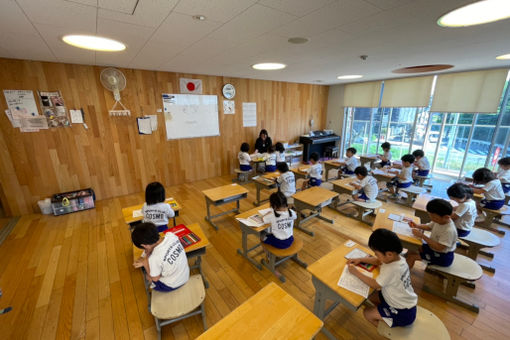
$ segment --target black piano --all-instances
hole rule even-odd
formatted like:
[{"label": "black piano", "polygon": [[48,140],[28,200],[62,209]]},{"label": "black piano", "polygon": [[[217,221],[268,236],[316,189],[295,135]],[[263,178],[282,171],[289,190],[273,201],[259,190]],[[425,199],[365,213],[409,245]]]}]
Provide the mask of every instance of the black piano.
[{"label": "black piano", "polygon": [[341,137],[331,132],[319,131],[314,131],[312,136],[300,136],[299,143],[303,145],[303,162],[308,162],[310,156],[312,152],[317,152],[321,158],[325,157],[326,150],[337,147]]}]

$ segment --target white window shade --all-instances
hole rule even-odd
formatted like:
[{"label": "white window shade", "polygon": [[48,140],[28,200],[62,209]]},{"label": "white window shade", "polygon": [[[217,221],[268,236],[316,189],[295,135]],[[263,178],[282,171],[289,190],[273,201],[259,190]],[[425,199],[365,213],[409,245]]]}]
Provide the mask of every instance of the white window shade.
[{"label": "white window shade", "polygon": [[429,105],[432,84],[433,80],[433,76],[426,76],[424,77],[418,77],[398,79],[386,80],[384,83],[383,95],[381,105],[383,107],[425,107]]},{"label": "white window shade", "polygon": [[508,69],[496,69],[492,70],[487,70],[446,74],[439,75],[437,79],[431,111],[436,112],[451,112],[474,113],[495,113],[497,112],[504,85],[507,77]]},{"label": "white window shade", "polygon": [[344,107],[378,107],[381,89],[381,81],[377,81],[373,82],[368,82],[349,84],[345,85],[344,98],[343,103]]}]

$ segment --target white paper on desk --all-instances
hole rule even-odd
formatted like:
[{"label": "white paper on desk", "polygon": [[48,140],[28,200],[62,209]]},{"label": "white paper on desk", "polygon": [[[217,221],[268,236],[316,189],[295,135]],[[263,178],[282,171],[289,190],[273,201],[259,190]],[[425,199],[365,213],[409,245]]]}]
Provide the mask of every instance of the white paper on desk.
[{"label": "white paper on desk", "polygon": [[267,214],[272,211],[272,208],[268,208],[264,209],[258,210],[259,214],[261,214],[263,216]]},{"label": "white paper on desk", "polygon": [[[344,268],[342,273],[337,284],[338,286],[355,293],[364,297],[364,298],[368,298],[369,290],[371,288],[357,277],[352,274],[348,271],[348,267],[347,264]],[[369,277],[373,277],[372,273],[368,272],[364,270],[358,270],[363,274]]]},{"label": "white paper on desk", "polygon": [[388,219],[395,221],[400,222],[403,220],[403,216],[395,214],[391,214],[391,212],[388,216]]},{"label": "white paper on desk", "polygon": [[235,218],[239,221],[245,225],[251,227],[259,227],[263,225],[265,224],[263,223],[258,223],[254,220],[249,218],[247,219],[239,218]]},{"label": "white paper on desk", "polygon": [[148,118],[146,117],[150,118],[151,129],[152,131],[156,131],[158,127],[158,122],[157,115],[146,115],[143,117]]},{"label": "white paper on desk", "polygon": [[45,116],[37,116],[33,117],[23,117],[21,120],[21,126],[22,130],[27,130],[25,131],[33,130],[48,129],[48,125],[47,120]]},{"label": "white paper on desk", "polygon": [[138,117],[137,120],[139,134],[147,135],[152,134],[151,121],[152,120],[148,117]]},{"label": "white paper on desk", "polygon": [[355,248],[352,250],[347,254],[345,256],[346,259],[351,259],[368,257],[370,255],[358,248]]},{"label": "white paper on desk", "polygon": [[397,221],[393,222],[393,231],[398,234],[413,237],[414,235],[412,234],[412,230],[409,225],[409,224],[401,222],[395,222]]},{"label": "white paper on desk", "polygon": [[143,217],[143,215],[141,209],[137,210],[133,210],[132,215],[133,218],[142,217]]},{"label": "white paper on desk", "polygon": [[71,123],[76,124],[82,124],[84,123],[83,119],[83,115],[81,111],[82,110],[69,110],[70,115]]}]

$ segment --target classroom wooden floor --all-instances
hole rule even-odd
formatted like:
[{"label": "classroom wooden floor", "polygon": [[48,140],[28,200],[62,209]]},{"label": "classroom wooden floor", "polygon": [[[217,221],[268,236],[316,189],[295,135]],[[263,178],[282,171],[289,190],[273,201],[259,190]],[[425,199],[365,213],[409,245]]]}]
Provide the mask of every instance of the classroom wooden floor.
[{"label": "classroom wooden floor", "polygon": [[[143,202],[143,193],[124,197],[97,202],[97,209],[58,217],[37,215],[23,216],[7,239],[0,247],[0,287],[5,295],[0,300],[0,308],[12,305],[13,311],[0,316],[0,339],[156,339],[156,332],[153,319],[148,311],[141,273],[132,267],[132,251],[129,232],[122,219],[121,208]],[[288,278],[284,285],[267,270],[259,271],[235,251],[241,247],[241,233],[235,220],[229,215],[218,218],[219,232],[204,221],[205,205],[202,190],[231,183],[229,176],[167,188],[167,195],[176,198],[184,207],[177,222],[186,223],[199,222],[211,242],[202,266],[210,283],[206,298],[207,323],[210,327],[271,281],[275,282],[308,308],[312,309],[315,290],[309,272],[290,261],[282,265],[279,270]],[[462,298],[477,302],[481,309],[478,315],[421,291],[424,279],[431,285],[439,285],[439,279],[423,272],[423,268],[419,266],[413,270],[413,284],[419,295],[419,304],[435,313],[445,324],[453,339],[510,339],[510,262],[510,242],[507,237],[495,251],[495,258],[491,264],[497,268],[495,276],[484,274],[474,291],[464,287],[460,288]],[[368,226],[327,208],[324,214],[336,221],[333,225],[317,220],[308,223],[316,233],[314,238],[296,230],[296,234],[306,242],[300,256],[309,265],[350,238],[365,245],[371,232]],[[326,327],[340,339],[379,339],[376,329],[365,321],[361,310],[355,313],[339,305],[325,320]],[[203,331],[200,318],[197,316],[163,328],[163,339],[193,339]],[[254,184],[245,184],[250,189],[249,198],[241,202],[241,211],[251,209],[255,196]],[[322,333],[316,339],[326,339]]]}]

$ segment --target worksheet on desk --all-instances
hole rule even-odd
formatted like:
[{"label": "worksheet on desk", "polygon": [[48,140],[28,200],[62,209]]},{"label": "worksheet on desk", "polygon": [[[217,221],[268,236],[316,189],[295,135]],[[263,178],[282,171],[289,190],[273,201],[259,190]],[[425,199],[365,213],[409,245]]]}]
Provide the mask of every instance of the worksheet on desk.
[{"label": "worksheet on desk", "polygon": [[408,223],[398,222],[394,221],[396,222],[393,222],[393,231],[398,234],[412,237],[414,236],[412,232],[412,230]]},{"label": "worksheet on desk", "polygon": [[[369,290],[371,288],[357,277],[352,274],[348,271],[348,266],[346,265],[343,270],[338,282],[338,286],[362,296],[368,299]],[[368,272],[364,270],[358,270],[363,274],[369,277],[373,277],[372,273]]]}]

